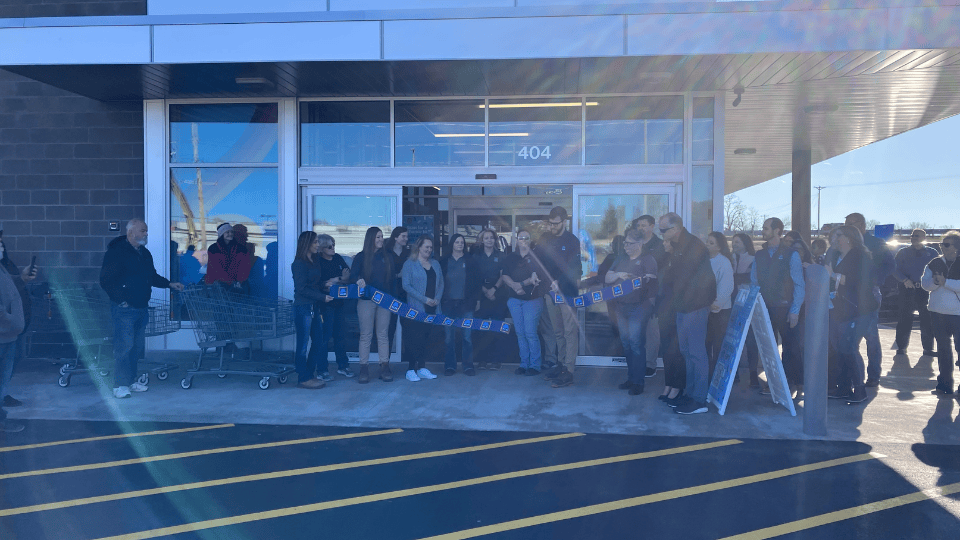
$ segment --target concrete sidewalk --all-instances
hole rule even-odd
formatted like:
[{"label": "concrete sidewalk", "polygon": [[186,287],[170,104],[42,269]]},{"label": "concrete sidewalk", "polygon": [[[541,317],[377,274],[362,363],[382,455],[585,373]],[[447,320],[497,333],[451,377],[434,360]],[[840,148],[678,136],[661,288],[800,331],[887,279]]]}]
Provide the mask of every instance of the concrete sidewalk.
[{"label": "concrete sidewalk", "polygon": [[[118,401],[111,395],[112,375],[106,378],[106,385],[99,389],[88,375],[76,374],[66,389],[57,385],[59,362],[34,360],[23,362],[7,392],[24,401],[23,407],[7,409],[13,419],[54,419],[322,425],[477,430],[510,430],[742,438],[813,439],[803,433],[803,401],[797,403],[797,417],[743,383],[735,385],[724,417],[712,406],[709,414],[681,416],[656,399],[664,385],[662,372],[647,380],[646,393],[633,397],[615,387],[625,378],[625,368],[577,368],[575,385],[555,390],[541,377],[516,376],[510,364],[498,372],[480,371],[476,377],[458,375],[413,383],[402,378],[405,365],[394,364],[395,382],[384,383],[374,378],[367,386],[339,376],[322,390],[297,389],[295,374],[285,386],[273,379],[268,391],[257,388],[258,378],[245,376],[196,376],[189,391],[180,388],[183,370],[172,371],[165,382],[152,377],[149,392]],[[828,400],[828,440],[896,443],[960,444],[960,419],[957,398],[941,398],[930,393],[935,386],[936,360],[922,356],[917,331],[907,355],[894,357],[891,347],[894,336],[893,328],[881,328],[884,362],[880,389],[868,389],[869,401],[859,405],[847,405],[843,400]],[[151,359],[189,365],[196,359],[197,352],[168,352],[152,355]],[[430,365],[430,370],[443,373],[440,365]]]}]

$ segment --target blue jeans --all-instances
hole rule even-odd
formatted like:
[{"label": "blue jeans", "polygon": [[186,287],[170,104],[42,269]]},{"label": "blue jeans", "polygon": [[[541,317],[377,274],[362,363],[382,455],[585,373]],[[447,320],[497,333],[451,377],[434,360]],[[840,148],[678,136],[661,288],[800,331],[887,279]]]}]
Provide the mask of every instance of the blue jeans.
[{"label": "blue jeans", "polygon": [[315,377],[318,360],[323,359],[322,369],[326,369],[327,346],[323,338],[324,334],[323,321],[319,313],[315,313],[312,304],[294,305],[294,314],[296,333],[295,364],[299,382],[304,382]]},{"label": "blue jeans", "polygon": [[701,404],[706,403],[708,388],[708,377],[709,363],[705,345],[708,317],[710,308],[709,306],[687,313],[676,313],[677,335],[680,353],[684,356],[686,371],[686,384],[684,392],[688,397]]},{"label": "blue jeans", "polygon": [[517,336],[520,355],[520,368],[540,370],[541,366],[541,350],[538,332],[538,326],[543,307],[543,299],[539,298],[531,300],[521,300],[513,297],[507,300],[507,306],[513,320]]},{"label": "blue jeans", "polygon": [[[343,302],[332,302],[326,304],[322,310],[323,318],[323,343],[329,347],[329,340],[333,338],[335,356],[338,369],[345,369],[349,366],[349,362],[346,352],[346,329]],[[327,365],[324,358],[319,359],[320,368],[325,372],[327,371]]]},{"label": "blue jeans", "polygon": [[646,330],[653,311],[653,307],[651,301],[644,301],[639,303],[617,304],[616,309],[619,325],[620,337],[625,354],[628,371],[628,380],[635,385],[643,388],[645,381],[646,359]]},{"label": "blue jeans", "polygon": [[[473,369],[473,355],[472,330],[449,326],[444,327],[445,333],[445,343],[446,347],[445,358],[445,369],[456,369],[457,362],[456,347],[456,334],[461,333],[463,337],[462,358],[463,369]],[[454,314],[450,314],[444,311],[444,314],[450,317],[465,318],[473,318],[473,311]]]},{"label": "blue jeans", "polygon": [[15,358],[15,353],[18,341],[0,344],[0,421],[5,420],[7,414],[2,407],[2,397],[6,395],[5,391],[10,379],[12,375]]},{"label": "blue jeans", "polygon": [[145,331],[148,320],[148,310],[144,308],[122,307],[118,304],[111,304],[111,314],[114,326],[114,331],[115,387],[130,386],[136,380],[138,360],[145,354]]},{"label": "blue jeans", "polygon": [[879,380],[881,373],[882,350],[880,345],[878,325],[879,321],[879,305],[882,300],[882,296],[879,289],[875,287],[873,293],[878,305],[878,309],[870,313],[870,319],[866,322],[865,335],[867,350],[868,361],[866,370],[868,379]]},{"label": "blue jeans", "polygon": [[840,376],[838,381],[840,386],[845,389],[848,385],[855,389],[864,388],[864,363],[862,358],[859,354],[859,346],[861,341],[869,332],[872,324],[872,328],[876,329],[872,313],[857,317],[852,320],[837,322],[837,351],[839,363]]}]

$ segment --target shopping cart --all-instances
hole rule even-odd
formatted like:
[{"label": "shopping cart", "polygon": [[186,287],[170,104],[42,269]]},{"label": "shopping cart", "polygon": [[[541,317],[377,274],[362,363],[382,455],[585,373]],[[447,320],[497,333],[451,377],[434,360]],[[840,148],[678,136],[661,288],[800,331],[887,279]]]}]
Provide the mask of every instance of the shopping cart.
[{"label": "shopping cart", "polygon": [[[271,376],[280,383],[285,383],[289,374],[294,372],[293,365],[269,362],[229,362],[225,361],[225,349],[229,344],[282,338],[295,333],[292,301],[283,298],[265,299],[232,292],[218,285],[191,285],[178,295],[186,307],[192,323],[200,353],[197,361],[181,382],[181,388],[190,389],[194,375],[217,374],[221,379],[229,375],[246,375],[260,377],[259,388],[269,389]],[[214,368],[203,368],[202,363],[210,348],[219,356],[219,365]]]},{"label": "shopping cart", "polygon": [[[112,358],[112,347],[108,346],[113,337],[113,324],[110,310],[111,302],[105,293],[99,288],[52,289],[52,295],[55,300],[64,325],[72,339],[78,356],[61,366],[58,384],[62,387],[68,387],[73,374],[94,372],[103,378],[109,374],[106,357]],[[148,321],[144,336],[151,337],[172,333],[180,329],[180,321],[172,319],[170,302],[164,299],[152,298],[148,305]],[[160,380],[165,380],[170,370],[177,368],[177,363],[141,362],[144,371],[138,378],[138,382],[148,385],[151,372]],[[139,346],[139,358],[144,358],[145,351],[142,342]]]}]

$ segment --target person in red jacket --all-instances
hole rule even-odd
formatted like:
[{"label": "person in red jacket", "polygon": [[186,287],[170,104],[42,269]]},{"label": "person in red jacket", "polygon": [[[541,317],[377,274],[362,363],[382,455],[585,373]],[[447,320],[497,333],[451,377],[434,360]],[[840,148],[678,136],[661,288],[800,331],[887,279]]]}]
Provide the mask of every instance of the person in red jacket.
[{"label": "person in red jacket", "polygon": [[223,286],[231,288],[239,292],[246,290],[251,264],[246,245],[241,244],[235,241],[233,228],[228,222],[218,226],[217,230],[218,238],[217,242],[209,247],[207,252],[208,256],[207,271],[205,278],[206,284],[213,284],[218,283]]}]

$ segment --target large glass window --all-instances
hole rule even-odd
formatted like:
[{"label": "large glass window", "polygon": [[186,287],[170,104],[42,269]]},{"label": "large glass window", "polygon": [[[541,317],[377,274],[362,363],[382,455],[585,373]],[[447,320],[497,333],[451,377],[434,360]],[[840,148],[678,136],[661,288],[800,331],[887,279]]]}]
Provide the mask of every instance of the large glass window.
[{"label": "large glass window", "polygon": [[683,96],[646,96],[635,97],[587,98],[585,135],[586,133],[586,165],[647,164],[671,164],[682,163],[683,145]]},{"label": "large glass window", "polygon": [[300,113],[301,145],[301,166],[329,166],[390,167],[390,103],[386,101],[352,101],[348,102],[306,102],[301,104]]},{"label": "large glass window", "polygon": [[430,167],[445,167],[484,166],[484,121],[483,100],[446,100],[442,101],[395,101],[395,162],[397,167],[425,166]]},{"label": "large glass window", "polygon": [[170,106],[170,164],[199,163],[277,163],[278,149],[278,105],[274,103],[261,104],[186,104]]},{"label": "large glass window", "polygon": [[714,158],[714,98],[706,97],[708,98],[694,98],[693,103],[693,144],[692,149],[693,157],[693,161],[712,161]]},{"label": "large glass window", "polygon": [[489,100],[489,165],[496,166],[581,165],[581,135],[582,99],[577,98],[561,99],[529,99]]},{"label": "large glass window", "polygon": [[691,192],[692,196],[691,233],[701,237],[710,233],[713,228],[713,166],[709,165],[693,166]]},{"label": "large glass window", "polygon": [[207,262],[207,248],[217,240],[216,228],[223,223],[246,227],[246,247],[249,254],[250,274],[245,286],[252,294],[275,298],[278,294],[277,228],[278,220],[278,107],[276,103],[260,104],[195,104],[170,106],[170,177],[171,279],[187,284],[203,281]]}]

